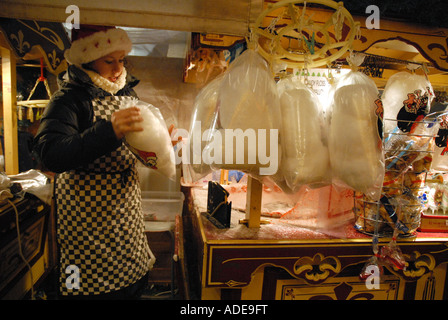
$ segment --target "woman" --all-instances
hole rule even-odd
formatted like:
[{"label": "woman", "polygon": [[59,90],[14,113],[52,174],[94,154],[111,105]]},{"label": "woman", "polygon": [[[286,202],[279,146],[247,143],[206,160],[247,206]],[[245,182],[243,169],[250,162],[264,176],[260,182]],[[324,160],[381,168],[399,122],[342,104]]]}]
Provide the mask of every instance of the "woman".
[{"label": "woman", "polygon": [[154,261],[146,239],[141,209],[141,195],[135,163],[136,159],[121,141],[127,132],[143,130],[138,123],[142,121],[138,108],[120,109],[123,101],[136,96],[133,88],[139,81],[127,74],[123,64],[125,56],[131,51],[132,44],[125,31],[117,28],[81,25],[80,30],[73,30],[71,48],[64,53],[69,66],[67,72],[59,76],[60,89],[52,97],[41,120],[41,124],[35,139],[36,149],[44,166],[51,171],[58,173],[55,182],[55,194],[57,213],[57,232],[60,249],[60,291],[63,297],[92,298],[133,298],[147,280],[146,276]]}]

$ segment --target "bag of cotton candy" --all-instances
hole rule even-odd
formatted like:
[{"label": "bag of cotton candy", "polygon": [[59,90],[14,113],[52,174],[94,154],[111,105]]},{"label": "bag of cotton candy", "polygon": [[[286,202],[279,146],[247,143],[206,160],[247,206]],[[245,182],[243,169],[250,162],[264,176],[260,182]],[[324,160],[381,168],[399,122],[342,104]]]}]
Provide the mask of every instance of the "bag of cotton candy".
[{"label": "bag of cotton candy", "polygon": [[333,181],[336,185],[340,184],[370,196],[374,199],[379,200],[385,171],[381,132],[382,126],[382,106],[375,83],[367,75],[353,70],[340,78],[335,84],[329,111],[329,145],[330,159]]},{"label": "bag of cotton candy", "polygon": [[326,133],[324,132],[322,108],[316,94],[299,79],[295,77],[289,77],[280,80],[277,85],[279,93],[282,119],[281,138],[282,136],[282,160],[280,164],[279,171],[292,191],[297,191],[303,185],[316,186],[321,186],[330,183],[330,166],[328,148],[324,143],[326,139]]},{"label": "bag of cotton candy", "polygon": [[152,105],[143,101],[135,99],[130,99],[124,103],[124,108],[135,106],[140,109],[140,113],[143,120],[140,124],[143,128],[143,131],[130,132],[126,133],[124,141],[128,148],[137,158],[145,166],[153,169],[172,180],[176,179],[175,157],[172,142],[164,119],[159,109]]},{"label": "bag of cotton candy", "polygon": [[185,182],[190,183],[194,182],[207,175],[213,171],[209,164],[202,160],[202,152],[207,145],[207,140],[202,137],[207,135],[207,130],[212,127],[216,117],[216,111],[218,91],[222,79],[222,75],[219,75],[200,90],[195,99],[192,115],[190,119],[190,124],[188,144],[188,148],[186,148],[188,154],[182,154],[182,157],[185,157],[187,161],[183,161],[183,175]]},{"label": "bag of cotton candy", "polygon": [[416,121],[423,118],[430,111],[430,107],[433,96],[433,91],[431,83],[423,76],[406,72],[398,72],[390,77],[384,89],[382,96],[382,100],[384,108],[384,117],[385,121],[384,126],[386,136],[390,133],[399,129],[403,132],[410,132]]},{"label": "bag of cotton candy", "polygon": [[280,125],[280,110],[276,85],[273,75],[266,60],[253,49],[249,49],[244,52],[231,63],[229,68],[224,74],[218,91],[217,104],[217,118],[210,130],[209,142],[204,152],[213,169],[235,169],[251,173],[266,175],[274,174],[277,170],[279,161],[278,132]]}]

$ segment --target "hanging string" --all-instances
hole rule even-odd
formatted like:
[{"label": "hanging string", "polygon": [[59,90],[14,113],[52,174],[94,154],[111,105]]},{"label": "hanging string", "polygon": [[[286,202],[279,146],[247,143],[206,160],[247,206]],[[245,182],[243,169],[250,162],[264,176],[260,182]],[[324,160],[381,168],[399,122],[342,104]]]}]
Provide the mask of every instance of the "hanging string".
[{"label": "hanging string", "polygon": [[44,83],[48,96],[51,97],[51,92],[48,84],[48,80],[44,77],[44,71],[43,58],[40,59],[40,64],[41,72],[40,76],[37,80],[26,101],[30,101],[30,100],[34,93],[39,83],[42,82]]},{"label": "hanging string", "polygon": [[[37,120],[41,118],[42,108],[38,105],[43,103],[40,100],[40,103],[36,103],[35,100],[31,100],[31,98],[34,94],[37,87],[41,82],[44,84],[48,97],[51,98],[51,93],[48,82],[44,75],[44,70],[43,58],[40,59],[40,75],[36,81],[28,97],[25,101],[20,101],[19,112],[20,113],[19,118],[23,118],[23,114],[24,110],[22,110],[23,107],[27,107],[27,118],[30,122],[34,122],[35,118]],[[34,107],[38,108],[38,114],[34,117]]]}]

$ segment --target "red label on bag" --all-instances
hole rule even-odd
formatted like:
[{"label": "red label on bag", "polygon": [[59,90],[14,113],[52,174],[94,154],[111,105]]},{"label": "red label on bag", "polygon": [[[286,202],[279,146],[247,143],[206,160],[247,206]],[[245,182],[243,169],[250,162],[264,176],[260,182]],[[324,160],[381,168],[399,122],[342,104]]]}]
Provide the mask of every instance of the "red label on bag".
[{"label": "red label on bag", "polygon": [[149,152],[141,151],[139,149],[138,153],[141,158],[146,165],[154,169],[157,169],[156,164],[157,166],[157,157],[156,153],[152,152]]},{"label": "red label on bag", "polygon": [[127,146],[138,159],[140,161],[146,166],[153,169],[158,169],[157,166],[157,159],[158,161],[157,154],[154,152],[148,152],[136,149],[131,146],[127,143],[126,144]]}]

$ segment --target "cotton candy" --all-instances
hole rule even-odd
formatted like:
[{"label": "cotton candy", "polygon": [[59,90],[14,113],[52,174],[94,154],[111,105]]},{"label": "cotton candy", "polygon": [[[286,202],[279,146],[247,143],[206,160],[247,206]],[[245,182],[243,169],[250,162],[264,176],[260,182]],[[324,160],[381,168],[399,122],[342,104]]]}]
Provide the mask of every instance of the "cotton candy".
[{"label": "cotton candy", "polygon": [[404,105],[405,100],[409,99],[409,94],[413,94],[415,91],[420,90],[422,95],[426,93],[430,98],[424,107],[427,114],[432,98],[432,87],[429,81],[425,77],[407,72],[398,72],[390,77],[386,85],[382,95],[382,99],[384,110],[384,128],[386,135],[395,129],[397,125],[396,118],[397,120],[397,115]]},{"label": "cotton candy", "polygon": [[282,160],[280,166],[280,171],[289,187],[294,191],[298,190],[302,185],[322,185],[326,183],[329,178],[329,172],[330,166],[328,148],[323,142],[325,138],[322,126],[322,120],[321,107],[318,99],[316,95],[300,81],[296,79],[283,79],[278,83],[282,118],[282,127],[281,131],[282,143]]},{"label": "cotton candy", "polygon": [[[370,195],[375,199],[379,199],[385,170],[384,163],[384,156],[382,152],[382,143],[378,129],[378,106],[375,102],[378,98],[378,91],[373,81],[359,72],[350,72],[344,79],[344,85],[339,87],[335,90],[331,108],[331,118],[329,138],[329,146],[332,175],[335,181],[354,190]],[[353,84],[350,84],[350,76],[354,79]]]},{"label": "cotton candy", "polygon": [[190,120],[190,126],[188,143],[189,159],[183,163],[184,180],[190,183],[196,181],[205,176],[213,171],[209,164],[202,159],[202,153],[207,144],[208,136],[207,138],[203,137],[204,133],[207,130],[212,127],[216,117],[217,108],[217,100],[219,87],[221,83],[222,76],[219,76],[206,85],[196,96],[193,108],[193,113]]},{"label": "cotton candy", "polygon": [[170,136],[164,120],[158,108],[145,102],[138,100],[131,104],[139,108],[143,121],[139,124],[143,127],[143,131],[129,132],[125,134],[125,142],[128,147],[141,162],[146,166],[157,171],[170,179],[174,180],[176,176],[175,159],[174,152]]},{"label": "cotton candy", "polygon": [[249,49],[236,59],[224,76],[220,88],[218,97],[219,111],[219,119],[223,128],[230,129],[256,129],[261,128],[265,129],[278,128],[279,124],[279,106],[276,85],[272,74],[267,63],[258,53],[251,49]]},{"label": "cotton candy", "polygon": [[[279,158],[278,154],[278,133],[280,126],[280,110],[276,85],[272,74],[266,61],[254,50],[248,49],[235,60],[224,74],[218,91],[217,110],[217,118],[211,129],[217,135],[209,137],[213,140],[205,147],[205,152],[211,156],[215,155],[211,166],[215,169],[235,169],[252,173],[256,172],[265,175],[277,172]],[[237,137],[230,148],[226,142],[231,140],[233,134]],[[237,146],[237,141],[246,141],[242,147]],[[238,155],[244,155],[244,162],[237,159]],[[246,134],[251,137],[253,142],[247,142]],[[266,164],[262,158],[265,154],[267,159]],[[222,154],[222,157],[217,157],[216,154]],[[271,130],[276,131],[271,136]],[[222,141],[217,141],[219,135]]]}]

